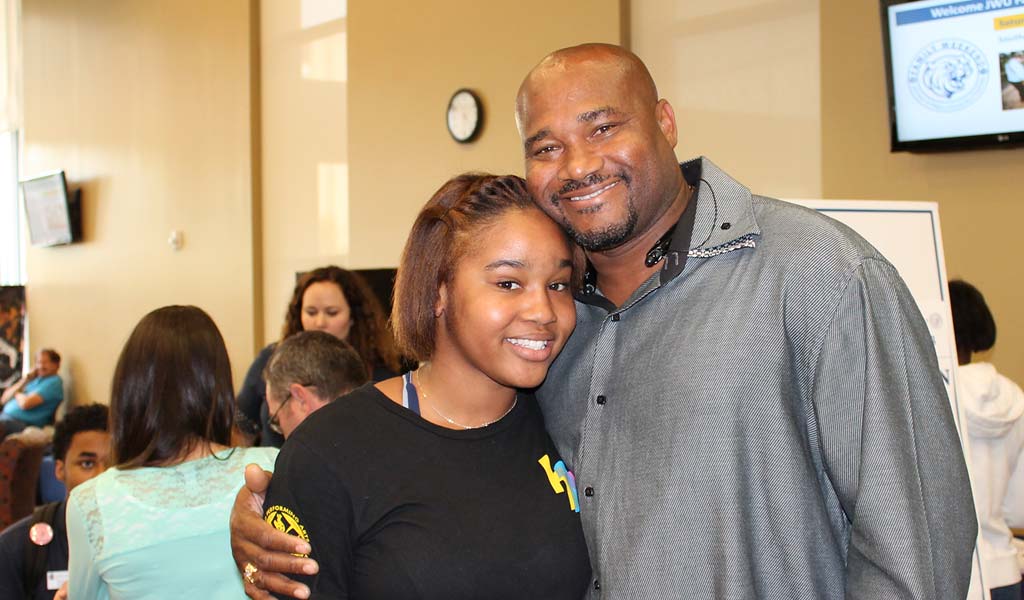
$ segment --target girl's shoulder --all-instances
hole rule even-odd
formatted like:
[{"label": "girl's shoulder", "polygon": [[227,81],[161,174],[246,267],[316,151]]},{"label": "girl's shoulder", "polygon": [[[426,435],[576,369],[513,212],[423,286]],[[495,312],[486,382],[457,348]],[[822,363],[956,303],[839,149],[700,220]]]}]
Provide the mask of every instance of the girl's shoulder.
[{"label": "girl's shoulder", "polygon": [[244,448],[233,448],[232,457],[242,464],[243,470],[245,465],[253,463],[257,464],[267,470],[273,470],[276,459],[279,452],[279,448],[269,447],[248,447]]}]

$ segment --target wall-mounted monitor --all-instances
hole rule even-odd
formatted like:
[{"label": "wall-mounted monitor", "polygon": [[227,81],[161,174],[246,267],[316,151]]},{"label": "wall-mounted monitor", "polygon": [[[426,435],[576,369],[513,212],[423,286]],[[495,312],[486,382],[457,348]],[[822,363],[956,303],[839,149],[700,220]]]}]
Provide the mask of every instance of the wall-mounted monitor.
[{"label": "wall-mounted monitor", "polygon": [[1024,0],[881,0],[883,36],[889,100],[892,151],[933,151],[1017,145],[1024,144]]},{"label": "wall-mounted monitor", "polygon": [[21,186],[25,209],[29,227],[30,241],[33,246],[51,246],[71,243],[80,239],[80,207],[78,194],[69,194],[64,172],[60,171],[22,181]]}]

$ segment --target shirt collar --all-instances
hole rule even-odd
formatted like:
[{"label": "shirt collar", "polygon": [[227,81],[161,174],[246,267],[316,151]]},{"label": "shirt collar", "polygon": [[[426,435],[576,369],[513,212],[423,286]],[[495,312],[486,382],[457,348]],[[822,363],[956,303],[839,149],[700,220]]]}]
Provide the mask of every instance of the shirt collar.
[{"label": "shirt collar", "polygon": [[698,252],[704,252],[732,244],[742,238],[749,236],[757,236],[761,233],[753,212],[752,195],[749,189],[733,179],[704,156],[679,165],[687,181],[696,187],[696,180],[701,183],[698,190],[697,209],[696,219],[688,249],[691,256]]}]

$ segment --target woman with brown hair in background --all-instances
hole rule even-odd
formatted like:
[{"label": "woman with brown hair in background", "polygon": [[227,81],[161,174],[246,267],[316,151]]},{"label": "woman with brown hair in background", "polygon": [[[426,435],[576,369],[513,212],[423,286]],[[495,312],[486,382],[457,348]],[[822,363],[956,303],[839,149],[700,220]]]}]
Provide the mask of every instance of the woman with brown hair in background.
[{"label": "woman with brown hair in background", "polygon": [[[393,376],[400,371],[400,360],[390,331],[387,327],[382,307],[364,280],[356,273],[332,265],[317,268],[303,275],[297,283],[286,312],[280,341],[302,331],[317,330],[325,331],[349,343],[363,359],[369,377],[376,382]],[[248,435],[260,434],[260,445],[280,447],[284,438],[274,427],[267,407],[265,384],[262,373],[276,345],[276,341],[264,348],[250,366],[238,395],[239,426]]]}]

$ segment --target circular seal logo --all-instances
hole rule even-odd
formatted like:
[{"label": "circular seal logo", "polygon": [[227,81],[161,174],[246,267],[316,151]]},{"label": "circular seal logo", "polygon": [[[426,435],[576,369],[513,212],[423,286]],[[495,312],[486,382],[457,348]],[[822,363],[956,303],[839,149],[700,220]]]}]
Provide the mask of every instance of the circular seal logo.
[{"label": "circular seal logo", "polygon": [[[280,505],[275,505],[266,510],[265,521],[273,526],[279,531],[298,537],[308,543],[310,539],[304,526],[300,524],[299,519],[292,510]],[[295,555],[298,556],[307,557],[307,555]]]},{"label": "circular seal logo", "polygon": [[908,70],[907,79],[912,94],[917,101],[930,109],[943,112],[953,112],[970,106],[981,96],[988,79],[989,65],[982,51],[972,43],[958,39],[945,39],[933,42],[921,49],[913,59]]}]

